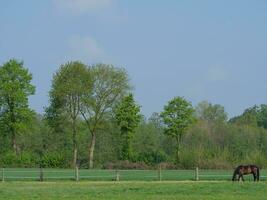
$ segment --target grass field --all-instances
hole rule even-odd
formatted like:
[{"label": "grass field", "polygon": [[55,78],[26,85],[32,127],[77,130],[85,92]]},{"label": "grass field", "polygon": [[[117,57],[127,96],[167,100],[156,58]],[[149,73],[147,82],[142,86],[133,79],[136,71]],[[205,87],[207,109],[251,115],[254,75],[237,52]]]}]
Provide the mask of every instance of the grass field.
[{"label": "grass field", "polygon": [[7,200],[54,200],[61,199],[66,200],[81,199],[86,200],[90,199],[99,200],[118,200],[123,199],[140,200],[147,199],[160,200],[164,199],[169,200],[177,199],[190,200],[251,200],[249,199],[260,200],[266,199],[266,194],[267,182],[253,183],[255,182],[234,183],[227,181],[201,181],[197,182],[193,181],[168,181],[160,182],[148,181],[144,182],[128,181],[121,182],[91,181],[82,181],[78,182],[70,181],[44,182],[23,181],[25,182],[9,181],[11,182],[0,183],[0,199]]},{"label": "grass field", "polygon": [[4,170],[5,182],[0,182],[0,200],[47,200],[64,199],[68,200],[73,199],[87,199],[102,200],[106,199],[110,200],[131,199],[151,199],[155,200],[160,199],[174,199],[193,200],[232,199],[238,200],[255,199],[266,199],[265,195],[267,186],[266,176],[267,170],[261,170],[261,182],[256,183],[252,182],[252,176],[245,176],[246,182],[242,183],[237,182],[233,183],[231,181],[232,170],[199,170],[199,177],[200,181],[195,181],[195,170],[161,170],[161,176],[163,181],[159,181],[159,170],[119,170],[120,181],[112,181],[116,176],[116,170],[89,170],[83,169],[79,170],[80,182],[73,181],[76,172],[72,169],[43,169],[44,182],[39,182],[40,169],[36,169],[14,168]]},{"label": "grass field", "polygon": [[[118,170],[120,181],[155,181],[159,180],[159,170]],[[27,180],[31,181],[35,180],[39,180],[40,174],[40,170],[38,169],[15,168],[4,169],[4,176],[6,181],[10,181],[14,180],[16,181]],[[80,169],[79,174],[80,180],[105,181],[110,181],[116,177],[116,170],[96,170]],[[170,181],[178,181],[195,180],[195,170],[161,170],[161,180]],[[43,173],[44,181],[63,180],[73,180],[75,177],[75,171],[72,169],[43,169]],[[232,170],[199,170],[199,180],[231,180],[232,174]],[[261,180],[267,180],[267,170],[261,170]],[[252,176],[250,175],[245,177],[246,180],[252,180]],[[0,168],[0,179],[2,179],[2,174]]]}]

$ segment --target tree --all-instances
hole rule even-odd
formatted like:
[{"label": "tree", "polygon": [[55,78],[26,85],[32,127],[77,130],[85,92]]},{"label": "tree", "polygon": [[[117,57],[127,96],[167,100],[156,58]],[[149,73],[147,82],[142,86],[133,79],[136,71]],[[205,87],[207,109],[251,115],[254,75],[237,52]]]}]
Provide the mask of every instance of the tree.
[{"label": "tree", "polygon": [[162,129],[159,116],[157,113],[153,113],[151,117],[147,120],[143,117],[141,121],[136,129],[133,139],[132,144],[133,149],[135,150],[134,155],[134,161],[145,162],[145,163],[150,165],[154,164],[158,164],[167,160],[167,155],[164,150],[165,150],[165,148],[163,140],[166,138],[163,133],[163,129]]},{"label": "tree", "polygon": [[50,92],[50,106],[47,110],[47,116],[53,118],[53,117],[58,119],[61,116],[65,117],[65,118],[70,120],[72,132],[73,152],[73,166],[76,166],[77,162],[77,133],[78,135],[77,126],[77,121],[80,114],[81,109],[83,100],[88,98],[91,94],[92,88],[92,83],[89,71],[85,65],[77,61],[73,62],[69,62],[61,66],[57,73],[53,76],[52,88]]},{"label": "tree", "polygon": [[180,146],[182,137],[186,132],[189,126],[193,123],[194,119],[193,115],[194,111],[190,102],[186,101],[183,97],[176,97],[169,101],[168,103],[165,107],[164,105],[164,110],[161,114],[162,119],[165,125],[164,132],[165,134],[170,136],[176,140],[176,161],[178,165],[180,161]]},{"label": "tree", "polygon": [[85,98],[83,102],[83,106],[81,112],[84,119],[87,125],[90,134],[90,143],[88,147],[88,152],[89,168],[93,168],[93,162],[94,152],[96,140],[97,131],[102,129],[103,122],[106,117],[110,114],[113,109],[130,88],[127,74],[125,70],[120,68],[116,68],[112,65],[100,64],[96,64],[89,68],[90,73],[93,83],[92,96],[89,98]]},{"label": "tree", "polygon": [[28,103],[28,96],[35,94],[35,87],[31,84],[32,76],[28,69],[24,69],[23,62],[12,59],[0,66],[0,102],[1,106],[0,113],[0,120],[1,126],[5,133],[9,135],[13,149],[18,155],[19,151],[19,147],[17,143],[17,136],[23,133],[29,124],[34,115],[34,111],[29,108]]},{"label": "tree", "polygon": [[64,111],[64,106],[62,106],[60,101],[56,98],[54,98],[50,97],[50,105],[46,108],[45,109],[44,122],[48,129],[45,133],[45,137],[43,134],[42,136],[44,139],[44,143],[40,152],[42,156],[46,156],[52,154],[59,154],[57,153],[64,155],[64,156],[66,163],[66,167],[73,166],[73,140],[71,126],[70,118],[68,115],[66,118],[67,112]]},{"label": "tree", "polygon": [[256,127],[256,126],[265,128],[266,130],[267,128],[267,106],[266,104],[263,104],[259,105],[255,105],[249,108],[245,109],[245,110],[242,115],[235,117],[231,119],[230,120],[231,123],[235,123],[241,125],[248,125]]},{"label": "tree", "polygon": [[206,101],[202,101],[197,105],[196,110],[197,117],[202,120],[209,122],[207,123],[218,122],[226,122],[227,118],[227,114],[224,109],[224,107],[218,104],[214,104],[214,105]]},{"label": "tree", "polygon": [[230,123],[232,123],[240,125],[244,125],[248,126],[257,127],[258,125],[258,107],[256,106],[251,107],[246,109],[245,110],[242,115],[234,117],[229,120]]},{"label": "tree", "polygon": [[150,124],[151,122],[156,128],[160,130],[161,128],[162,130],[162,124],[163,126],[162,121],[162,120],[159,113],[154,112],[153,114],[152,112],[152,114],[148,120]]},{"label": "tree", "polygon": [[266,129],[267,129],[267,105],[265,104],[260,104],[262,105],[258,106],[257,113],[257,120],[258,126],[262,127]]},{"label": "tree", "polygon": [[139,123],[141,118],[140,111],[140,106],[135,103],[134,99],[132,94],[127,95],[118,106],[116,110],[116,120],[118,125],[120,129],[121,134],[123,138],[122,156],[121,154],[122,161],[123,160],[131,160],[132,156],[131,139],[132,141],[133,134]]}]

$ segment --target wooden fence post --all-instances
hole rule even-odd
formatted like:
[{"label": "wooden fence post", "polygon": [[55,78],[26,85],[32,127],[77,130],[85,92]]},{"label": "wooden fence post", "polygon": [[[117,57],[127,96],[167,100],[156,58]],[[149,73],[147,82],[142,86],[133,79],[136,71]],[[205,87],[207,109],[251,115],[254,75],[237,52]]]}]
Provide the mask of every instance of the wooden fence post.
[{"label": "wooden fence post", "polygon": [[78,181],[79,181],[79,169],[77,165],[75,168],[75,180]]},{"label": "wooden fence post", "polygon": [[43,169],[41,165],[40,168],[40,174],[39,179],[42,183],[43,179]]},{"label": "wooden fence post", "polygon": [[4,174],[5,170],[6,169],[2,168],[2,182],[6,181],[5,180],[5,172]]},{"label": "wooden fence post", "polygon": [[195,181],[198,181],[199,179],[199,171],[198,167],[196,167],[195,172]]},{"label": "wooden fence post", "polygon": [[119,172],[120,171],[116,170],[116,179],[114,180],[119,181],[120,177],[119,176]]},{"label": "wooden fence post", "polygon": [[158,180],[161,181],[162,179],[162,175],[161,166],[159,166],[158,173]]}]

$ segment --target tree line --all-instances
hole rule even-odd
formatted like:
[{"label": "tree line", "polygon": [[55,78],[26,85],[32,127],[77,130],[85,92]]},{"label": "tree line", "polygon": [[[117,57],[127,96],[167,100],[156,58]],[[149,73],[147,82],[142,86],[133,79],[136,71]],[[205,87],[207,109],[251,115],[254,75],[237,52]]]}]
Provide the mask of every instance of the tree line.
[{"label": "tree line", "polygon": [[49,103],[42,114],[37,113],[29,107],[28,97],[35,94],[35,87],[32,83],[32,75],[22,62],[15,59],[11,59],[0,66],[0,166],[13,167],[36,167],[36,166],[65,168],[78,166],[84,168],[155,168],[159,165],[164,168],[182,168],[189,169],[198,166],[202,168],[231,168],[240,163],[254,163],[262,167],[267,166],[267,104],[256,105],[246,109],[241,115],[228,119],[223,106],[203,101],[194,107],[190,102],[183,97],[177,96],[169,100],[160,113],[153,113],[149,118],[145,118],[140,112],[140,107],[134,99],[133,88],[129,81],[129,76],[125,69],[106,64],[87,65],[78,61],[73,61],[62,64],[54,74],[49,94]]}]

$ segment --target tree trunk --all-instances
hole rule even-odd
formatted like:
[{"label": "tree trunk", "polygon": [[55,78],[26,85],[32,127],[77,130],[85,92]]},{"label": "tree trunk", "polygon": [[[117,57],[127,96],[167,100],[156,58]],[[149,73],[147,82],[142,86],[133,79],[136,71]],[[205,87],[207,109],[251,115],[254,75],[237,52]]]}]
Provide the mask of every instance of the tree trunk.
[{"label": "tree trunk", "polygon": [[131,141],[131,137],[130,134],[132,133],[129,133],[125,132],[124,134],[124,138],[125,136],[124,142],[122,146],[122,160],[128,160],[130,161],[132,157]]},{"label": "tree trunk", "polygon": [[18,154],[18,146],[16,140],[15,133],[12,133],[12,145],[13,149],[16,154],[17,156]]},{"label": "tree trunk", "polygon": [[91,134],[92,136],[91,141],[89,147],[88,151],[89,150],[88,154],[89,152],[89,169],[92,169],[93,167],[93,162],[94,150],[95,146],[96,136],[95,132],[92,132]]},{"label": "tree trunk", "polygon": [[11,124],[12,124],[10,128],[11,136],[12,143],[12,147],[16,155],[17,155],[19,154],[18,149],[18,147],[16,139],[16,131],[14,127],[15,121],[16,121],[15,119],[15,115],[12,110],[11,115],[11,120],[10,118]]},{"label": "tree trunk", "polygon": [[180,136],[176,136],[176,143],[177,141],[176,148],[176,162],[178,166],[180,162],[180,148],[181,136],[179,135]]},{"label": "tree trunk", "polygon": [[76,125],[76,121],[74,120],[72,125],[73,125],[72,129],[73,127],[73,167],[75,168],[77,164],[77,136]]},{"label": "tree trunk", "polygon": [[77,145],[75,145],[73,151],[73,167],[76,167],[77,163]]}]

